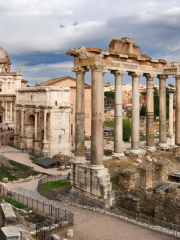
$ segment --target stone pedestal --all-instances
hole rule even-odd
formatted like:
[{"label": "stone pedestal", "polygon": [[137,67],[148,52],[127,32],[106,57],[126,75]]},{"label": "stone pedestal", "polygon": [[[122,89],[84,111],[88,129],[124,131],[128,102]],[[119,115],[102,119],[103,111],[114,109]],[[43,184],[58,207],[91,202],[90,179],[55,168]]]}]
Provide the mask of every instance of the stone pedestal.
[{"label": "stone pedestal", "polygon": [[43,148],[42,153],[44,157],[50,156],[49,155],[49,142],[47,140],[43,140]]},{"label": "stone pedestal", "polygon": [[107,168],[99,169],[91,169],[89,164],[80,165],[76,164],[73,164],[72,175],[72,193],[73,195],[77,195],[79,198],[79,203],[83,205],[87,204],[87,199],[85,198],[88,198],[88,204],[87,205],[94,207],[99,207],[105,209],[110,209],[110,205],[111,207],[114,199],[114,197],[110,180],[110,176]]},{"label": "stone pedestal", "polygon": [[39,144],[40,140],[36,139],[34,141],[34,151],[37,155],[38,154],[40,153]]}]

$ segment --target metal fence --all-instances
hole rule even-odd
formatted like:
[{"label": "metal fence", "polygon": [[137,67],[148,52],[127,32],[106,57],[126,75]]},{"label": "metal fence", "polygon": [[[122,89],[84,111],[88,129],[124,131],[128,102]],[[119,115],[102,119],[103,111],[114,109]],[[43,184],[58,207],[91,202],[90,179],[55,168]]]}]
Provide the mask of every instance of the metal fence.
[{"label": "metal fence", "polygon": [[49,215],[54,216],[60,223],[60,221],[64,221],[68,222],[68,225],[73,225],[74,221],[74,214],[71,212],[70,211],[59,208],[52,205],[39,200],[36,200],[14,192],[3,188],[1,188],[1,192],[3,195],[8,197],[26,206],[35,210],[43,213]]},{"label": "metal fence", "polygon": [[[133,220],[135,220],[137,224],[138,223],[146,224],[146,226],[144,225],[146,227],[151,228],[154,230],[156,230],[165,233],[176,236],[176,237],[180,237],[180,225],[175,224],[167,222],[150,217],[147,216],[142,214],[133,212],[122,208],[118,208],[121,210],[121,214],[120,215],[128,219]],[[165,229],[167,230],[164,230]]]}]

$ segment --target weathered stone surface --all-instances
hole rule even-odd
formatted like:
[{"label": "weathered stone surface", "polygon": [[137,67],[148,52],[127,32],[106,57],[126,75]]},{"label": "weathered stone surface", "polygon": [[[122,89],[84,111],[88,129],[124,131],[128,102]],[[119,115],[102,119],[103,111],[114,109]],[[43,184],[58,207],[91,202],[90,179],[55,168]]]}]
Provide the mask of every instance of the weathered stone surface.
[{"label": "weathered stone surface", "polygon": [[73,229],[68,229],[67,233],[67,237],[70,238],[74,237],[73,236]]},{"label": "weathered stone surface", "polygon": [[1,180],[5,183],[8,183],[8,179],[9,178],[5,177]]},{"label": "weathered stone surface", "polygon": [[59,153],[69,155],[71,147],[70,130],[70,118],[71,112],[70,91],[70,87],[48,86],[46,87],[31,87],[20,89],[18,91],[16,103],[16,117],[18,121],[15,125],[15,133],[17,133],[14,143],[15,145],[25,149],[34,149],[35,153],[40,154],[51,157]]}]

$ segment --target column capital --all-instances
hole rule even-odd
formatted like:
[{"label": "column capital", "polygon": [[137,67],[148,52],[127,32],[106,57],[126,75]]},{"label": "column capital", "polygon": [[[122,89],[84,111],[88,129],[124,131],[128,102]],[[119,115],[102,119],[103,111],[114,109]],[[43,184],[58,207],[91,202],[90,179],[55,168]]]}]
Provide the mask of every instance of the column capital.
[{"label": "column capital", "polygon": [[104,73],[108,71],[109,70],[105,69],[107,68],[101,65],[94,64],[90,66],[91,70],[91,71],[95,71],[102,72]]},{"label": "column capital", "polygon": [[128,72],[128,75],[134,77],[139,77],[143,75],[141,73],[133,72]]},{"label": "column capital", "polygon": [[157,74],[153,73],[144,73],[143,76],[146,77],[147,80],[152,81],[153,81],[154,78],[157,77]]},{"label": "column capital", "polygon": [[166,80],[168,77],[168,75],[163,74],[161,75],[157,75],[157,78],[159,78],[159,80]]},{"label": "column capital", "polygon": [[87,67],[78,67],[76,68],[72,68],[72,71],[76,73],[77,74],[84,74],[89,71],[89,68]]},{"label": "column capital", "polygon": [[126,71],[118,70],[111,70],[111,74],[114,74],[116,76],[121,76],[122,77],[125,73],[126,75]]},{"label": "column capital", "polygon": [[176,80],[180,80],[180,74],[173,75],[174,78],[176,78]]}]

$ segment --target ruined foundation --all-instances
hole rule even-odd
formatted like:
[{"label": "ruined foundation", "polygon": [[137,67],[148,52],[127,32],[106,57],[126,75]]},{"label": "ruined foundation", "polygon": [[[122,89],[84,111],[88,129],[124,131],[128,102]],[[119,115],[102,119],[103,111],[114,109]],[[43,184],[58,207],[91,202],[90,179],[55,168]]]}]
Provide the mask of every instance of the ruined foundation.
[{"label": "ruined foundation", "polygon": [[70,194],[71,200],[72,200],[82,205],[87,205],[93,207],[97,207],[109,210],[112,205],[114,198],[114,196],[112,190],[112,186],[110,182],[110,176],[107,168],[99,169],[101,170],[91,169],[89,164],[82,165],[74,164],[73,163],[72,178],[72,189]]}]

